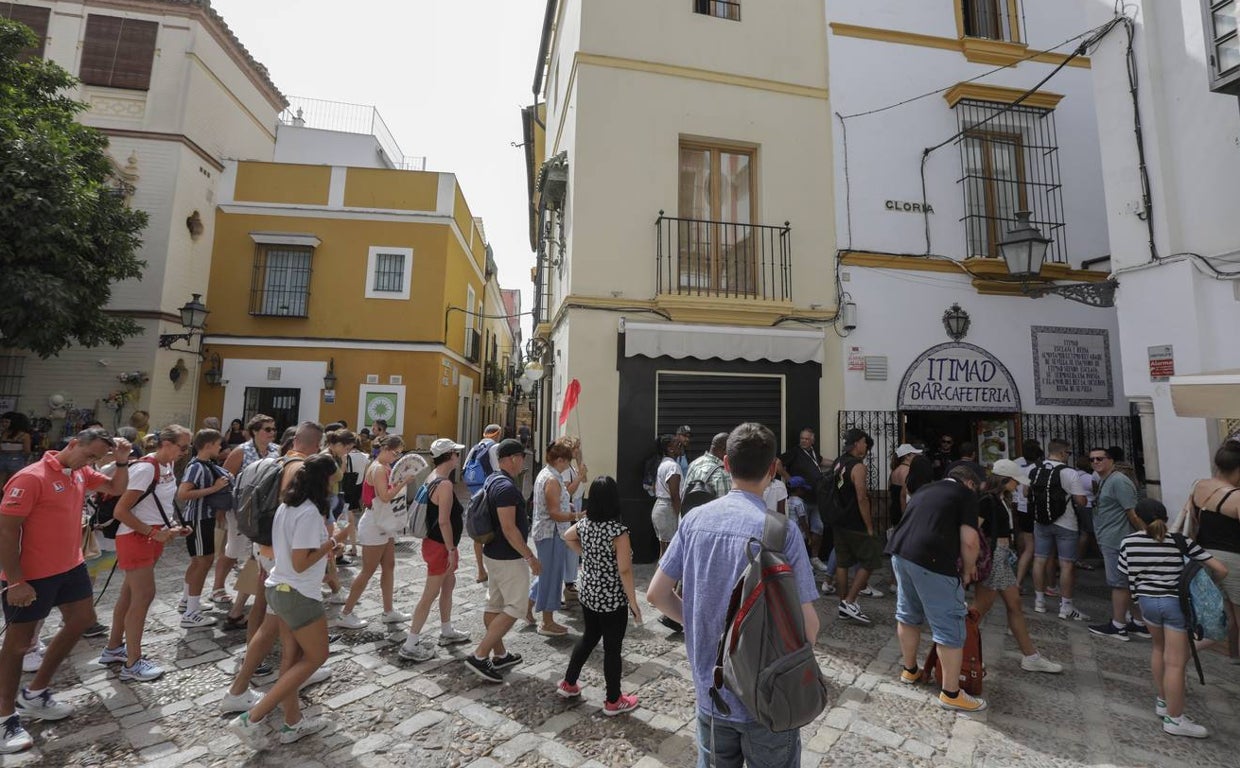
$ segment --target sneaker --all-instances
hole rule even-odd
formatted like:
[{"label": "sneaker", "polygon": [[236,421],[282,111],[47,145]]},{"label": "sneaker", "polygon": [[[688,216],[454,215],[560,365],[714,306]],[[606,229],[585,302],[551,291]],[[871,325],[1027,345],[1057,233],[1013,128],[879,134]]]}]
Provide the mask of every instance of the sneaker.
[{"label": "sneaker", "polygon": [[1040,656],[1040,654],[1033,655],[1035,656],[1022,658],[1021,665],[1022,670],[1032,672],[1039,672],[1053,674],[1059,674],[1064,670],[1061,664],[1053,662]]},{"label": "sneaker", "polygon": [[605,702],[603,712],[607,716],[614,716],[628,712],[637,708],[638,704],[638,700],[636,696],[632,694],[623,694],[614,702]]},{"label": "sneaker", "polygon": [[123,664],[127,663],[127,649],[126,644],[123,644],[114,649],[104,648],[97,663],[104,665],[118,664]]},{"label": "sneaker", "polygon": [[987,708],[987,702],[983,699],[974,697],[965,691],[959,690],[956,697],[949,697],[941,691],[938,697],[939,706],[945,709],[966,712],[976,712],[981,711]]},{"label": "sneaker", "polygon": [[97,622],[86,629],[81,636],[84,638],[95,638],[105,636],[110,630],[110,628]]},{"label": "sneaker", "polygon": [[684,629],[682,624],[673,620],[666,616],[660,616],[657,622],[670,629],[675,633],[683,633]]},{"label": "sneaker", "polygon": [[465,662],[468,669],[485,681],[493,683],[502,683],[504,679],[495,669],[490,659],[478,660],[472,654],[466,657]]},{"label": "sneaker", "polygon": [[1047,608],[1046,603],[1044,598],[1040,597],[1035,598],[1034,610],[1035,612],[1044,614],[1047,613]]},{"label": "sneaker", "polygon": [[49,690],[45,690],[37,696],[29,697],[26,689],[22,688],[15,700],[16,712],[29,718],[52,721],[65,719],[74,713],[73,707],[69,704],[56,701]]},{"label": "sneaker", "polygon": [[283,724],[279,730],[279,739],[282,744],[291,744],[305,737],[322,731],[329,725],[329,721],[323,718],[314,718],[303,716],[299,722],[293,725]]},{"label": "sneaker", "polygon": [[471,638],[470,634],[454,628],[446,632],[441,632],[438,639],[438,645],[445,647],[469,642]]},{"label": "sneaker", "polygon": [[6,754],[19,752],[31,748],[34,740],[21,724],[19,714],[16,712],[5,720],[3,726],[3,732],[0,736],[0,753]]},{"label": "sneaker", "polygon": [[1090,619],[1089,615],[1085,614],[1074,607],[1068,606],[1061,606],[1058,615],[1061,620],[1086,621]]},{"label": "sneaker", "polygon": [[881,598],[885,596],[885,593],[871,586],[868,586],[859,592],[859,595],[872,598]]},{"label": "sneaker", "polygon": [[125,682],[135,681],[140,682],[148,682],[156,680],[164,674],[164,670],[157,665],[144,658],[140,658],[135,664],[123,666],[120,675],[120,681]]},{"label": "sneaker", "polygon": [[333,674],[333,670],[331,666],[327,665],[323,665],[318,668],[299,686],[299,690],[303,690],[308,687],[314,685],[324,682],[331,678]]},{"label": "sneaker", "polygon": [[338,592],[329,593],[325,598],[324,602],[329,605],[344,605],[347,601],[347,594],[343,593],[343,591],[336,591]]},{"label": "sneaker", "polygon": [[40,668],[43,660],[44,650],[42,646],[23,655],[22,664],[22,669],[23,673],[36,673]]},{"label": "sneaker", "polygon": [[329,626],[336,628],[348,629],[353,630],[364,628],[369,622],[366,620],[358,617],[352,613],[341,613],[338,617],[332,620]]},{"label": "sneaker", "polygon": [[1099,636],[1110,637],[1123,642],[1128,642],[1130,638],[1127,629],[1115,627],[1114,623],[1108,620],[1103,624],[1089,626],[1089,632]]},{"label": "sneaker", "polygon": [[871,624],[871,620],[861,609],[858,603],[849,603],[841,599],[837,614],[840,618],[844,618],[853,620],[859,623],[867,625]]},{"label": "sneaker", "polygon": [[234,602],[232,597],[225,589],[220,589],[213,592],[210,597],[210,602],[217,604],[227,604],[231,605]]},{"label": "sneaker", "polygon": [[1130,638],[1143,639],[1150,639],[1151,635],[1146,625],[1136,623],[1131,621],[1126,624],[1125,630]]},{"label": "sneaker", "polygon": [[276,671],[272,664],[265,661],[256,668],[252,674],[252,679],[265,678],[269,678],[273,676]]},{"label": "sneaker", "polygon": [[398,656],[403,659],[417,663],[421,663],[435,658],[437,654],[434,648],[430,643],[423,639],[411,645],[407,642],[403,643],[398,652]]},{"label": "sneaker", "polygon": [[580,685],[576,684],[569,685],[566,681],[562,680],[557,684],[556,692],[561,698],[570,699],[579,697],[581,693]]},{"label": "sneaker", "polygon": [[177,612],[183,614],[187,611],[187,598],[183,597],[179,601],[177,607]]},{"label": "sneaker", "polygon": [[222,714],[238,714],[248,712],[261,698],[261,694],[248,687],[243,694],[235,695],[228,693],[221,699],[219,706],[219,712]]},{"label": "sneaker", "polygon": [[519,654],[509,651],[502,657],[493,657],[490,659],[492,666],[495,670],[506,670],[519,664],[523,661],[523,657]]},{"label": "sneaker", "polygon": [[828,581],[823,581],[821,588],[821,594],[826,595],[832,595],[836,594],[836,588],[832,583]]},{"label": "sneaker", "polygon": [[382,623],[389,624],[403,623],[411,621],[412,615],[396,609],[382,613]]},{"label": "sneaker", "polygon": [[902,666],[900,676],[900,682],[907,685],[915,685],[922,681],[922,671],[920,668],[911,672],[903,667]]},{"label": "sneaker", "polygon": [[251,722],[248,711],[242,713],[228,723],[228,728],[243,741],[257,747],[262,746],[268,739],[270,730],[265,718],[258,722]]},{"label": "sneaker", "polygon": [[829,573],[829,570],[824,562],[819,557],[811,558],[811,565],[814,571],[824,574]]},{"label": "sneaker", "polygon": [[179,626],[190,629],[208,627],[216,625],[216,618],[207,616],[197,611],[183,613]]},{"label": "sneaker", "polygon": [[1168,713],[1166,702],[1163,698],[1156,698],[1155,713],[1157,717],[1166,717]]},{"label": "sneaker", "polygon": [[1203,726],[1194,722],[1186,715],[1176,718],[1164,715],[1162,727],[1165,733],[1193,738],[1206,738],[1209,734],[1208,730]]}]

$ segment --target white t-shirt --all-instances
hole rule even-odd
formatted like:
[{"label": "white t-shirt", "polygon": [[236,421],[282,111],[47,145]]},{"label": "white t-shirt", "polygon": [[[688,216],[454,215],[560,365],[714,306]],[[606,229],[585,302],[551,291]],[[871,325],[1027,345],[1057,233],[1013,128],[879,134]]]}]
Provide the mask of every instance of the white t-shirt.
[{"label": "white t-shirt", "polygon": [[303,595],[314,600],[321,600],[320,587],[327,568],[327,557],[321,558],[299,574],[292,565],[292,550],[316,549],[322,546],[328,537],[324,519],[312,502],[306,501],[294,507],[281,503],[274,518],[272,533],[274,564],[265,583],[266,587],[274,587],[280,584],[287,584]]},{"label": "white t-shirt", "polygon": [[786,503],[787,518],[796,521],[807,517],[807,512],[804,501],[800,497],[789,496]]},{"label": "white t-shirt", "polygon": [[788,499],[788,493],[785,484],[776,476],[763,492],[763,498],[768,510],[772,512],[778,512],[778,502]]},{"label": "white t-shirt", "polygon": [[671,501],[671,494],[668,484],[670,478],[674,476],[683,478],[680,467],[675,459],[665,456],[662,460],[657,470],[656,487],[656,498]]},{"label": "white t-shirt", "polygon": [[[1054,524],[1073,531],[1079,530],[1079,525],[1071,496],[1086,496],[1079,474],[1074,468],[1064,465],[1064,469],[1060,475],[1061,486],[1069,497],[1068,507],[1064,514],[1054,521]],[[1063,462],[1047,459],[1043,462],[1043,466],[1052,467],[1063,464]]]},{"label": "white t-shirt", "polygon": [[[178,487],[172,464],[159,465],[159,481],[153,494],[147,497],[134,506],[131,511],[141,523],[151,526],[166,526],[164,515],[170,523],[176,524],[175,511],[175,495]],[[127,490],[146,492],[155,476],[155,464],[151,462],[136,460],[130,463]],[[120,523],[117,530],[117,536],[133,533],[133,529]],[[162,516],[156,502],[156,497],[163,510]]]}]

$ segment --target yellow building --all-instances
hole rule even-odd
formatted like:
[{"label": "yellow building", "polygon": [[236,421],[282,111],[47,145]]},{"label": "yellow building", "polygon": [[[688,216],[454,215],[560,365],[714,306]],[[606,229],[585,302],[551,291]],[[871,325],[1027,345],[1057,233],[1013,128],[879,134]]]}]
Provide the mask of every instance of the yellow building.
[{"label": "yellow building", "polygon": [[225,423],[261,412],[274,416],[282,428],[310,418],[324,423],[343,419],[355,431],[381,417],[414,448],[443,435],[468,442],[481,430],[484,373],[502,349],[515,346],[510,338],[487,343],[492,332],[509,326],[484,320],[488,307],[501,306],[493,261],[479,220],[474,217],[453,174],[371,168],[255,162],[229,162],[221,184],[207,302],[211,310],[205,337],[204,383],[199,388],[197,416],[218,415]]}]

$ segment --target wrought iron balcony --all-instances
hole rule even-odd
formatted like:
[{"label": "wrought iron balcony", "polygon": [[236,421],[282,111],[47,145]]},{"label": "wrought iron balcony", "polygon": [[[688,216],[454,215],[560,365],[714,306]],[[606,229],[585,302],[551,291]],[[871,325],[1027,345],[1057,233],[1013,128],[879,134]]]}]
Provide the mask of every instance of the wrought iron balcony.
[{"label": "wrought iron balcony", "polygon": [[702,297],[750,299],[766,301],[791,301],[791,256],[790,225],[774,226],[668,217],[661,210],[656,222],[657,244],[658,293]]}]

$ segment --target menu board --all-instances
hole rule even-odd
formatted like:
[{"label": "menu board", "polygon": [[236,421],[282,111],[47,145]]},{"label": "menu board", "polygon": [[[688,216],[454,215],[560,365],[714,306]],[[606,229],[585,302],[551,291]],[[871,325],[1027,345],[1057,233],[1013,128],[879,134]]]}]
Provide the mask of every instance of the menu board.
[{"label": "menu board", "polygon": [[1000,459],[1013,457],[1015,448],[1013,444],[1014,424],[1012,420],[999,419],[977,421],[977,429],[976,442],[978,453],[978,461],[983,467],[990,469]]}]

